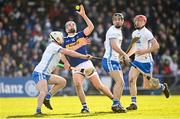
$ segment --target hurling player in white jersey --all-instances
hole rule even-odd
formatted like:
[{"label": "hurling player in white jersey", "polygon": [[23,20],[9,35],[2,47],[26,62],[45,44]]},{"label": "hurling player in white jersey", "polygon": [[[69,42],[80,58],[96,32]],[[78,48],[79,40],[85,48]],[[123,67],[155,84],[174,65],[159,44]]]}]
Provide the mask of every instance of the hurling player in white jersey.
[{"label": "hurling player in white jersey", "polygon": [[[153,66],[153,59],[151,53],[159,49],[159,45],[157,41],[154,37],[152,33],[145,27],[147,20],[146,16],[142,15],[136,15],[134,19],[134,25],[136,29],[132,34],[132,39],[136,37],[139,37],[139,40],[134,43],[131,48],[127,54],[130,56],[133,54],[135,54],[135,58],[133,62],[136,66],[144,72],[150,74],[152,78]],[[131,102],[132,102],[129,107],[125,108],[128,110],[136,110],[137,108],[136,100],[137,92],[136,82],[138,77],[140,73],[135,67],[131,66],[129,73],[129,83],[131,98]],[[164,93],[167,99],[169,96],[169,92],[168,87],[166,83],[162,84],[160,84],[156,87],[152,87],[152,85],[150,85],[150,81],[148,80],[147,80],[146,76],[143,76],[143,84],[144,88],[149,89],[159,89],[164,92]]]},{"label": "hurling player in white jersey", "polygon": [[105,49],[105,53],[102,60],[102,65],[105,71],[108,72],[115,82],[115,84],[113,88],[113,93],[114,97],[112,107],[113,112],[117,112],[122,113],[127,111],[121,106],[120,99],[122,95],[124,84],[123,74],[122,71],[119,61],[119,57],[122,56],[127,60],[129,61],[129,58],[127,54],[121,49],[121,45],[123,38],[121,28],[122,27],[124,22],[124,18],[123,14],[119,13],[115,13],[112,18],[113,24],[108,30],[106,34],[106,39],[104,43]]},{"label": "hurling player in white jersey", "polygon": [[[42,104],[43,104],[48,108],[52,110],[52,108],[50,104],[50,97],[57,93],[59,89],[60,89],[64,88],[66,84],[66,80],[62,77],[54,74],[51,74],[58,64],[61,58],[62,62],[63,61],[63,57],[60,55],[63,54],[68,55],[74,57],[78,57],[83,59],[87,59],[92,58],[92,56],[87,54],[88,55],[84,55],[71,50],[66,49],[61,47],[60,45],[64,42],[63,39],[63,35],[61,32],[57,31],[54,31],[50,33],[50,37],[51,41],[46,48],[44,52],[41,60],[37,66],[35,68],[32,74],[32,76],[36,83],[37,84],[36,87],[39,92],[37,108],[36,111],[36,115],[41,115],[41,108]],[[48,93],[48,84],[49,84],[53,85],[50,91]],[[65,68],[67,68],[66,66]]]}]

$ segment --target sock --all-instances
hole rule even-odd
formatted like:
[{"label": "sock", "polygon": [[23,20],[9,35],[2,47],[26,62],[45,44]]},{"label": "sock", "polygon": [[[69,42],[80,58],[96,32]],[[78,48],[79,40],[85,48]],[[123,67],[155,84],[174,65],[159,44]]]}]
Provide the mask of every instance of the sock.
[{"label": "sock", "polygon": [[136,96],[132,96],[131,98],[131,102],[134,104],[136,104]]},{"label": "sock", "polygon": [[48,93],[45,97],[45,99],[50,100],[50,99],[52,95],[49,91]]},{"label": "sock", "polygon": [[82,103],[83,108],[88,108],[86,103]]},{"label": "sock", "polygon": [[38,107],[37,106],[36,113],[41,113],[41,109],[42,108]]},{"label": "sock", "polygon": [[162,92],[165,88],[166,87],[162,84],[160,84],[160,89]]},{"label": "sock", "polygon": [[117,105],[121,103],[120,102],[118,99],[113,99],[113,105]]}]

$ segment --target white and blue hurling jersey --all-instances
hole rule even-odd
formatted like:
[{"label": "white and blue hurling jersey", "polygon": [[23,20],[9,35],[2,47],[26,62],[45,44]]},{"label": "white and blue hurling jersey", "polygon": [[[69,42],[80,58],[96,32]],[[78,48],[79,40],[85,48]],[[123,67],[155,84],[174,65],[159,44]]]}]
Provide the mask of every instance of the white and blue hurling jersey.
[{"label": "white and blue hurling jersey", "polygon": [[122,44],[123,37],[122,33],[121,28],[116,28],[113,24],[108,30],[106,34],[106,39],[104,43],[105,49],[105,53],[103,57],[109,59],[107,60],[112,60],[120,62],[119,61],[119,60],[118,56],[119,58],[119,53],[118,53],[112,49],[111,45],[111,41],[109,40],[113,40],[111,39],[115,40],[115,41],[119,48],[121,47],[121,42]]},{"label": "white and blue hurling jersey", "polygon": [[[151,47],[150,40],[152,40],[154,37],[150,31],[145,27],[139,30],[138,29],[133,32],[132,34],[132,38],[139,37],[141,38],[137,41],[136,42],[136,50],[140,50],[147,49],[150,47]],[[153,62],[153,59],[151,53],[147,53],[142,55],[135,54],[135,61],[138,61],[144,63],[149,62]]]},{"label": "white and blue hurling jersey", "polygon": [[46,48],[44,52],[40,62],[39,63],[35,68],[34,71],[45,74],[51,74],[54,69],[55,69],[60,60],[61,56],[60,49],[61,51],[62,47],[56,43],[54,42],[50,42]]}]

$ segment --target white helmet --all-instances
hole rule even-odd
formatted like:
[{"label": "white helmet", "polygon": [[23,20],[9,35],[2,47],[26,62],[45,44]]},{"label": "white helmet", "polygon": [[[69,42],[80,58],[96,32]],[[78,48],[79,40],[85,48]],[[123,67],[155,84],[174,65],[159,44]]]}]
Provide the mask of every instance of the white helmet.
[{"label": "white helmet", "polygon": [[58,44],[62,44],[64,42],[63,37],[63,33],[59,31],[52,31],[49,36],[50,36],[50,40],[52,41],[56,41]]}]

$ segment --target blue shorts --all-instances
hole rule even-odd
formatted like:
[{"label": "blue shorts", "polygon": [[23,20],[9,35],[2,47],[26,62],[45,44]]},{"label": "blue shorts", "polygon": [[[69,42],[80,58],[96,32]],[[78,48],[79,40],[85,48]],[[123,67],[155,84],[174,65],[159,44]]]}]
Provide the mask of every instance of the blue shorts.
[{"label": "blue shorts", "polygon": [[119,62],[112,60],[107,60],[107,58],[103,58],[102,61],[102,65],[104,69],[106,72],[115,71],[121,70],[121,64],[120,66]]},{"label": "blue shorts", "polygon": [[32,77],[34,80],[36,84],[41,80],[47,80],[47,82],[50,78],[50,75],[45,74],[34,71],[33,70]]},{"label": "blue shorts", "polygon": [[153,63],[149,62],[147,63],[143,63],[136,61],[131,62],[137,67],[143,71],[145,73],[152,73],[153,71]]}]

